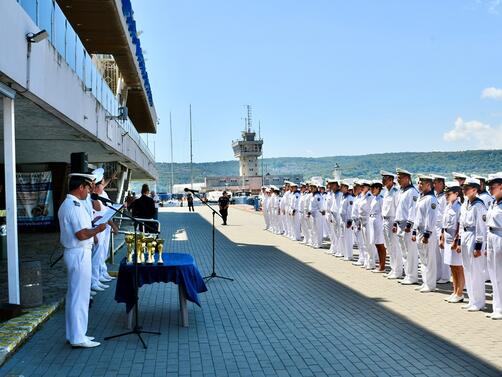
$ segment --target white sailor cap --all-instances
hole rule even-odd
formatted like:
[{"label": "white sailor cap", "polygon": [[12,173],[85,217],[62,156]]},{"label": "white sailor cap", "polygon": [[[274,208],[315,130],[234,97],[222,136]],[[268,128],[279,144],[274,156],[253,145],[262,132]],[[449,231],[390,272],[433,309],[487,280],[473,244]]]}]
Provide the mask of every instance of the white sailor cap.
[{"label": "white sailor cap", "polygon": [[271,188],[267,187],[265,187],[265,192],[271,192],[272,191]]},{"label": "white sailor cap", "polygon": [[383,186],[382,181],[380,180],[372,180],[371,182],[371,186]]},{"label": "white sailor cap", "polygon": [[317,182],[312,180],[313,181],[309,181],[309,185],[312,186],[314,186],[318,187],[318,183]]},{"label": "white sailor cap", "polygon": [[480,180],[475,178],[469,177],[468,176],[463,185],[463,186],[467,186],[480,187]]},{"label": "white sailor cap", "polygon": [[399,174],[403,174],[411,176],[413,174],[409,171],[404,169],[398,168],[397,167],[396,172],[399,176]]},{"label": "white sailor cap", "polygon": [[488,184],[493,184],[502,183],[502,172],[496,172],[498,173],[490,174],[489,173],[488,180]]},{"label": "white sailor cap", "polygon": [[332,178],[327,178],[326,181],[327,184],[334,183],[338,181]]},{"label": "white sailor cap", "polygon": [[326,188],[325,185],[321,184],[317,186],[319,187],[317,188],[321,188],[325,189]]},{"label": "white sailor cap", "polygon": [[433,181],[434,177],[432,175],[422,174],[418,174],[417,177],[419,181],[425,181],[423,180],[429,181]]},{"label": "white sailor cap", "polygon": [[271,190],[276,191],[280,191],[280,189],[276,186],[275,185],[271,185],[270,188]]},{"label": "white sailor cap", "polygon": [[350,183],[349,182],[345,180],[341,180],[340,183],[342,185],[349,187],[350,185]]},{"label": "white sailor cap", "polygon": [[396,176],[396,174],[388,171],[382,170],[380,172],[381,177],[382,176],[389,176],[395,178]]},{"label": "white sailor cap", "polygon": [[472,174],[471,177],[477,179],[479,179],[481,181],[487,181],[487,178],[485,176],[478,174]]},{"label": "white sailor cap", "polygon": [[97,183],[102,181],[104,177],[104,169],[102,168],[98,168],[94,170],[93,169],[92,174],[95,178],[95,180]]},{"label": "white sailor cap", "polygon": [[291,185],[292,183],[292,182],[288,180],[284,180],[284,185]]},{"label": "white sailor cap", "polygon": [[349,190],[352,190],[354,188],[353,184],[349,184],[348,187]]},{"label": "white sailor cap", "polygon": [[294,182],[292,182],[291,181],[290,186],[297,187],[298,187],[298,184]]},{"label": "white sailor cap", "polygon": [[431,176],[432,176],[434,180],[439,179],[444,180],[442,181],[446,181],[446,177],[441,175],[435,174],[431,174]]},{"label": "white sailor cap", "polygon": [[302,181],[301,183],[300,181],[300,186],[306,186],[307,184],[307,183]]},{"label": "white sailor cap", "polygon": [[70,178],[75,177],[81,178],[83,180],[89,183],[91,183],[95,180],[95,176],[91,174],[81,173],[72,173],[68,175]]},{"label": "white sailor cap", "polygon": [[263,185],[262,187],[261,185],[261,189],[266,189],[267,187]]},{"label": "white sailor cap", "polygon": [[467,179],[469,177],[464,173],[456,172],[452,172],[452,176],[455,178]]},{"label": "white sailor cap", "polygon": [[456,181],[449,181],[445,183],[446,190],[447,192],[450,191],[460,190],[460,184]]}]

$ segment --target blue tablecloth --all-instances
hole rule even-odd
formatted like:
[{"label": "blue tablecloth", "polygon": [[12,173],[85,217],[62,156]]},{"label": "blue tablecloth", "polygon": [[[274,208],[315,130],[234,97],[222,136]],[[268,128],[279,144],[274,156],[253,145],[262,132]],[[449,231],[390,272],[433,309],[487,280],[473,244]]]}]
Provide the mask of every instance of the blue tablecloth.
[{"label": "blue tablecloth", "polygon": [[[195,303],[200,306],[197,293],[207,292],[207,288],[199,271],[196,266],[193,258],[190,254],[174,253],[163,253],[163,258],[164,264],[140,264],[138,267],[138,276],[139,288],[146,284],[161,282],[167,283],[172,282],[185,288],[186,296],[188,300]],[[134,307],[135,301],[135,265],[127,265],[125,257],[121,262],[118,275],[115,296],[115,300],[120,303],[126,303],[126,311],[128,312]],[[156,262],[159,256],[156,253]]]}]

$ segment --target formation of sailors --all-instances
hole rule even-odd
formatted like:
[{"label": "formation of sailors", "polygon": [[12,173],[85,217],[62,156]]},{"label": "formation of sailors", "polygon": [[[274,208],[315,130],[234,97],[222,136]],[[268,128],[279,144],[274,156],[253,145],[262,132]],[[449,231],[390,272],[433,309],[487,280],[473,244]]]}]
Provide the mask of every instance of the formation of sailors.
[{"label": "formation of sailors", "polygon": [[[322,248],[325,240],[329,241],[330,247],[326,252],[376,273],[382,273],[388,279],[396,279],[401,285],[413,285],[419,282],[419,261],[423,283],[415,289],[425,294],[435,291],[438,284],[453,282],[453,293],[444,300],[450,303],[464,303],[464,286],[467,290],[468,302],[461,307],[472,313],[485,308],[485,282],[490,279],[493,289],[493,311],[485,316],[494,319],[502,319],[502,172],[485,177],[478,175],[467,176],[461,173],[453,173],[453,180],[448,182],[445,176],[430,174],[417,174],[418,188],[413,185],[412,173],[404,169],[396,169],[396,173],[381,170],[381,180],[358,179],[353,181],[328,179],[324,182],[313,180],[299,183],[285,181],[282,189],[275,186],[262,187],[262,206],[266,230],[303,243],[316,249]],[[354,260],[353,249],[356,244],[359,251],[358,258]],[[386,259],[389,254],[390,272],[386,272]]]}]

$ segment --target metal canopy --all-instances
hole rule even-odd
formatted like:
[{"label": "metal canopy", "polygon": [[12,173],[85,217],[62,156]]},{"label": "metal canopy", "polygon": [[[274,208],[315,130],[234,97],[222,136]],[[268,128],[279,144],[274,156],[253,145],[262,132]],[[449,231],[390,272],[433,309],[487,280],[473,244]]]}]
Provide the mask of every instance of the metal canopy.
[{"label": "metal canopy", "polygon": [[128,87],[127,105],[130,118],[139,132],[146,133],[156,133],[156,116],[154,108],[149,105],[143,82],[134,51],[121,9],[120,0],[57,0],[63,12],[78,35],[87,51],[92,54],[112,54]]}]

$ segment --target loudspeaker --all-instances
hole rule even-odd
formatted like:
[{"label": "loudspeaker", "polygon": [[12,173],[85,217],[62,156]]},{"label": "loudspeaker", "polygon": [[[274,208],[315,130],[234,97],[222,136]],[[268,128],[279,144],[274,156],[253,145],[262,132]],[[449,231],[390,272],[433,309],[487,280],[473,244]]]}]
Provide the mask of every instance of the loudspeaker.
[{"label": "loudspeaker", "polygon": [[72,153],[71,156],[71,173],[87,173],[88,171],[88,157],[86,153],[84,152],[80,152],[78,153]]}]

